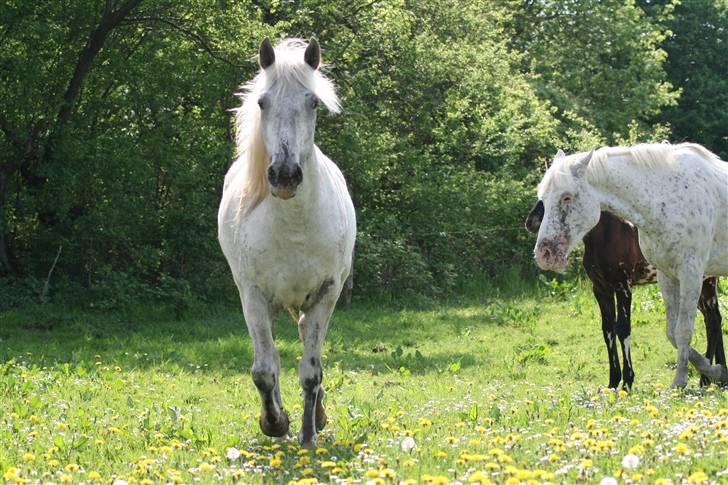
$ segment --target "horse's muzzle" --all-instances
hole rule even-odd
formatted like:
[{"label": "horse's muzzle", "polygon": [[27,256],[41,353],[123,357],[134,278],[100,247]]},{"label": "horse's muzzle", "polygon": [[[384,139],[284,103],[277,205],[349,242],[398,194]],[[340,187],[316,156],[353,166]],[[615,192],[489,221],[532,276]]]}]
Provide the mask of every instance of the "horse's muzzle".
[{"label": "horse's muzzle", "polygon": [[565,272],[567,265],[567,245],[564,241],[542,240],[537,243],[534,253],[534,258],[537,265],[540,269],[561,272]]},{"label": "horse's muzzle", "polygon": [[273,196],[286,200],[295,196],[297,188],[302,181],[303,177],[302,169],[300,163],[290,162],[274,162],[268,167],[267,176],[269,182],[271,186],[271,192]]}]

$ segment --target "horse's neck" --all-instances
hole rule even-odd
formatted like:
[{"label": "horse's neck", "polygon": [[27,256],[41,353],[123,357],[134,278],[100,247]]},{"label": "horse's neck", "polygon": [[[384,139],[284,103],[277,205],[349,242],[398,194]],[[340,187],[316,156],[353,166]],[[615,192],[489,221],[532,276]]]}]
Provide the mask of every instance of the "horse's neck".
[{"label": "horse's neck", "polygon": [[602,210],[608,211],[632,223],[645,232],[650,232],[658,219],[655,213],[655,201],[651,199],[651,191],[647,189],[656,182],[648,171],[634,166],[626,160],[615,160],[613,165],[604,178],[591,184],[598,190]]}]

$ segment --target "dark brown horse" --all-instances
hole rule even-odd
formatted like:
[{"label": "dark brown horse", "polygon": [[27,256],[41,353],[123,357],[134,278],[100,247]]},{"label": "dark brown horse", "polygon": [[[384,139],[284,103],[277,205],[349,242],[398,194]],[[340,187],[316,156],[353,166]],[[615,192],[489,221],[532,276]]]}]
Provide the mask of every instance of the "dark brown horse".
[{"label": "dark brown horse", "polygon": [[[609,387],[617,388],[621,379],[625,388],[630,388],[634,380],[634,372],[632,364],[630,347],[632,286],[656,282],[656,269],[645,260],[639,247],[637,227],[607,212],[602,212],[599,223],[583,238],[584,248],[583,265],[592,283],[593,291],[601,312],[603,334],[608,353],[610,370]],[[707,339],[706,358],[724,366],[726,362],[722,338],[721,319],[717,294],[717,278],[705,278],[698,306],[704,317]],[[539,200],[529,213],[525,227],[532,233],[538,233],[544,212],[544,204]],[[618,336],[622,349],[623,365],[620,369],[619,354],[615,344]],[[706,376],[701,376],[701,384],[706,386],[709,382]]]}]

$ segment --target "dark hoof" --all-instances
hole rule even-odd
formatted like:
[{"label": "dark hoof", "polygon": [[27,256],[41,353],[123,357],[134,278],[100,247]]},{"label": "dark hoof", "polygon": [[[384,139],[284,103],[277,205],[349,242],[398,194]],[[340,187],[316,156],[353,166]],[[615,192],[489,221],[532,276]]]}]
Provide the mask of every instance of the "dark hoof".
[{"label": "dark hoof", "polygon": [[318,395],[315,413],[316,431],[319,432],[323,430],[327,422],[327,417],[323,403],[323,398],[324,392],[323,388],[321,388]]},{"label": "dark hoof", "polygon": [[706,376],[701,374],[699,383],[701,387],[706,387],[710,385],[711,384],[711,380]]},{"label": "dark hoof", "polygon": [[267,436],[279,438],[287,436],[289,432],[289,419],[285,411],[282,411],[278,421],[270,421],[262,414],[259,420],[259,424],[262,432]]},{"label": "dark hoof", "polygon": [[310,435],[308,435],[302,431],[299,435],[299,441],[301,448],[306,449],[312,449],[316,448],[317,436],[315,432]]}]

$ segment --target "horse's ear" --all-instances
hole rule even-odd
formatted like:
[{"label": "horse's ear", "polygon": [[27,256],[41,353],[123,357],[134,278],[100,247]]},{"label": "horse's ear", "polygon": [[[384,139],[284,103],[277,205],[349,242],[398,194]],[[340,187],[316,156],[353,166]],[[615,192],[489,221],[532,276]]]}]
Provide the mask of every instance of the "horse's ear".
[{"label": "horse's ear", "polygon": [[274,49],[270,40],[267,36],[262,42],[259,49],[259,63],[261,68],[265,69],[272,65],[275,61],[275,54]]},{"label": "horse's ear", "polygon": [[320,47],[318,41],[312,37],[304,53],[304,60],[306,64],[310,66],[314,70],[318,68],[321,60],[321,52]]},{"label": "horse's ear", "polygon": [[555,159],[561,158],[566,156],[563,150],[559,149],[556,154],[555,157]]},{"label": "horse's ear", "polygon": [[584,158],[571,166],[571,172],[574,177],[579,177],[583,176],[594,154],[595,150],[594,147]]}]

